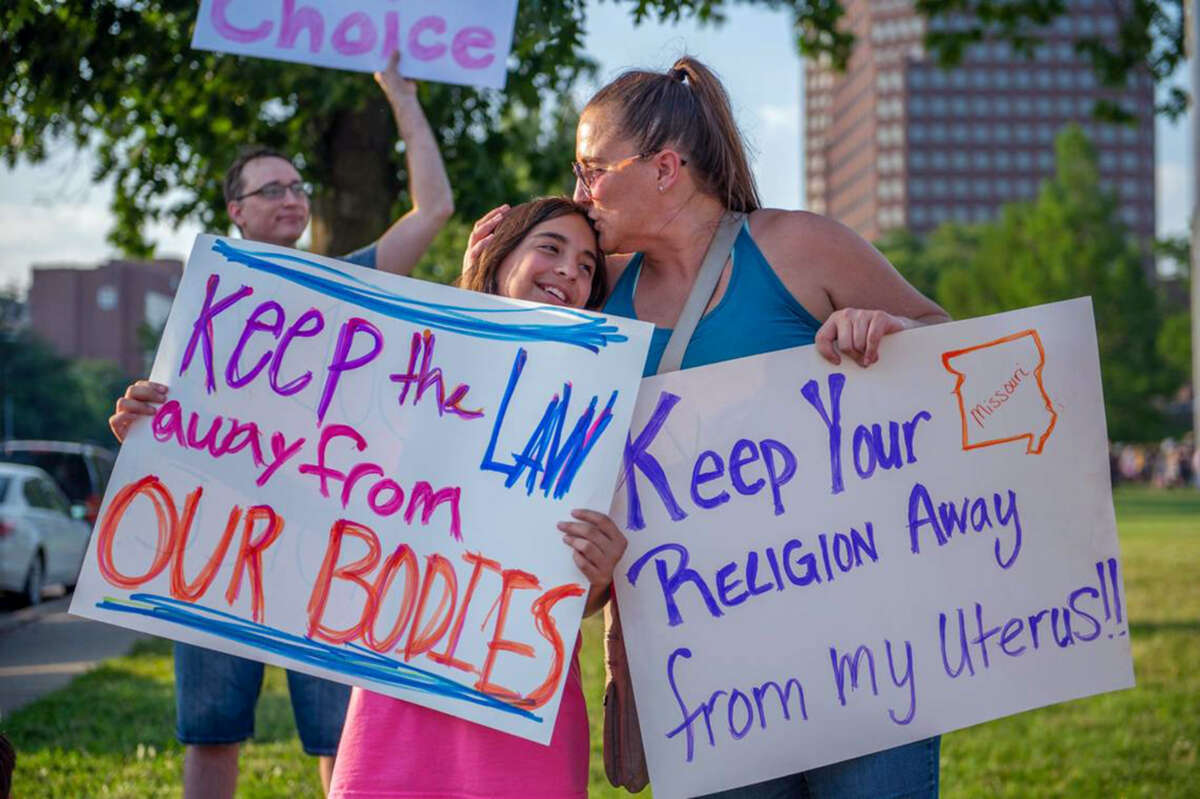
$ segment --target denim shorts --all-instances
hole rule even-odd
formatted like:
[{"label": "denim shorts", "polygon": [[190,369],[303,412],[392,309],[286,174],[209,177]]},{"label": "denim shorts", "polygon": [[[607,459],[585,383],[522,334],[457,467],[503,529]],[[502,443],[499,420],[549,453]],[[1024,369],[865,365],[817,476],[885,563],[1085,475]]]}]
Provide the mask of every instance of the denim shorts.
[{"label": "denim shorts", "polygon": [[901,799],[936,799],[939,791],[939,774],[940,736],[833,764],[808,771],[709,795],[706,799]]},{"label": "denim shorts", "polygon": [[[239,743],[253,737],[255,708],[261,687],[264,664],[211,650],[177,642],[175,646],[175,686],[177,713],[177,736],[182,744],[199,745]],[[351,687],[288,670],[287,675],[293,713],[304,751],[310,755],[331,756],[336,754]]]}]

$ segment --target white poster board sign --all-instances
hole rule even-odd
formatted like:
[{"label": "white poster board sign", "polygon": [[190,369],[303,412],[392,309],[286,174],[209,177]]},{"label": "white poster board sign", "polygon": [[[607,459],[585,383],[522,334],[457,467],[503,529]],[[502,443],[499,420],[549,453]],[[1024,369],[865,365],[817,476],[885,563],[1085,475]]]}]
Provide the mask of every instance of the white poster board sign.
[{"label": "white poster board sign", "polygon": [[706,793],[797,772],[1063,700],[1133,686],[1132,664],[1111,492],[1097,347],[1090,300],[1083,299],[887,336],[878,362],[865,371],[848,360],[834,368],[808,346],[643,380],[613,514],[631,541],[615,581],[655,797],[675,797]]},{"label": "white poster board sign", "polygon": [[495,297],[398,277],[270,245],[200,235],[189,261],[157,353],[152,378],[169,386],[169,397],[153,420],[134,425],[118,456],[72,605],[75,614],[369,688],[546,744],[550,738],[588,586],[555,526],[575,507],[608,508],[649,339],[650,325]]},{"label": "white poster board sign", "polygon": [[393,50],[401,50],[401,73],[410,78],[491,88],[504,87],[508,57],[511,47],[518,0],[386,0],[298,0],[294,2],[261,2],[257,0],[201,0],[192,43],[193,48],[370,73],[383,68]]}]

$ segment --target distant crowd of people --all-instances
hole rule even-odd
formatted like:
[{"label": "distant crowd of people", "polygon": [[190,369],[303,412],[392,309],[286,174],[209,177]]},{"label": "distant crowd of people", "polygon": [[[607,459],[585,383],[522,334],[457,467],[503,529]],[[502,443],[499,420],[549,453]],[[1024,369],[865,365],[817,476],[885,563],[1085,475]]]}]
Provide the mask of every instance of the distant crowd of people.
[{"label": "distant crowd of people", "polygon": [[1115,442],[1110,445],[1110,470],[1114,485],[1121,483],[1147,483],[1160,488],[1176,488],[1197,486],[1197,476],[1200,472],[1200,450],[1196,447],[1193,435],[1189,433],[1180,440],[1168,437],[1158,444],[1136,444]]}]

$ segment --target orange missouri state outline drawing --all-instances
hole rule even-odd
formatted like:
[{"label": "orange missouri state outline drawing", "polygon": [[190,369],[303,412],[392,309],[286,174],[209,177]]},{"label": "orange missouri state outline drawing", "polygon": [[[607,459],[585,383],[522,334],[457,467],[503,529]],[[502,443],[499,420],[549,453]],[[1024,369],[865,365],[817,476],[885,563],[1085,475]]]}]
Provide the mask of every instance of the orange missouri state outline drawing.
[{"label": "orange missouri state outline drawing", "polygon": [[942,363],[957,379],[955,389],[962,422],[962,448],[968,450],[1026,440],[1026,454],[1040,454],[1055,427],[1057,414],[1043,384],[1042,375],[1045,364],[1045,352],[1037,330],[1029,329],[995,340],[942,354]]}]

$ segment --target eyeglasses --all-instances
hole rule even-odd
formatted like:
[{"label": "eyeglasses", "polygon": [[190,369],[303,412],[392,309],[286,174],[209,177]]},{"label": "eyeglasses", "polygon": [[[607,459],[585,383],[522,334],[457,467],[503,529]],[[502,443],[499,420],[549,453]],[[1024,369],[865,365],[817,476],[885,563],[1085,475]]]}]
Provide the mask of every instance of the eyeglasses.
[{"label": "eyeglasses", "polygon": [[271,202],[282,200],[289,191],[299,200],[308,201],[314,188],[308,183],[297,181],[287,185],[276,182],[270,182],[259,188],[236,197],[235,200],[240,201],[252,196],[258,195]]},{"label": "eyeglasses", "polygon": [[[632,162],[650,157],[662,151],[650,151],[629,156],[606,166],[586,165],[578,161],[572,161],[572,167],[573,171],[588,197],[592,196],[594,184],[604,174],[618,171]],[[687,165],[686,159],[680,159],[680,166]]]},{"label": "eyeglasses", "polygon": [[638,153],[613,163],[607,166],[586,165],[578,161],[572,161],[572,167],[573,171],[578,180],[582,185],[588,197],[592,196],[593,185],[597,179],[605,173],[618,171],[634,161],[647,157],[654,153]]}]

